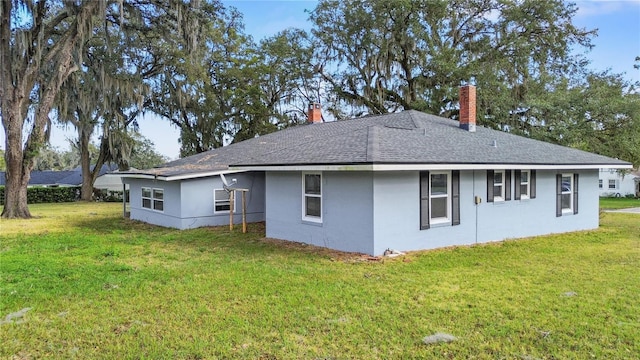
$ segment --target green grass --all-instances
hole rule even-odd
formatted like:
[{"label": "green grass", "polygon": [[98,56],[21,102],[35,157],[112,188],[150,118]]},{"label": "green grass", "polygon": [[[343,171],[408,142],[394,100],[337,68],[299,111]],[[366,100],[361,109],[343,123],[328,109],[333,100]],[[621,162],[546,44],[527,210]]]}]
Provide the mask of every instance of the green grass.
[{"label": "green grass", "polygon": [[[22,323],[0,324],[0,358],[95,359],[383,359],[465,358],[482,359],[636,359],[640,351],[640,219],[636,214],[603,214],[599,230],[502,242],[496,244],[411,253],[403,259],[369,262],[356,257],[312,247],[262,239],[262,225],[251,225],[249,234],[231,233],[225,227],[180,231],[156,227],[122,219],[119,204],[31,205],[32,213],[40,218],[29,220],[0,220],[0,321],[7,314],[29,307]],[[421,338],[436,332],[451,333],[459,339],[450,344],[424,345]]]},{"label": "green grass", "polygon": [[623,197],[619,198],[611,197],[606,198],[600,198],[600,208],[609,210],[618,209],[629,208],[640,207],[640,198],[625,198]]}]

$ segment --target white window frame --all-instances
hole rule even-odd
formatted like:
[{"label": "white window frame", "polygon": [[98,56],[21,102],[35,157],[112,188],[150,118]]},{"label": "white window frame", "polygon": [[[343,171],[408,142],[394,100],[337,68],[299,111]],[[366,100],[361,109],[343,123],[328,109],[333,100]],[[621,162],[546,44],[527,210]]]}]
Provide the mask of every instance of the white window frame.
[{"label": "white window frame", "polygon": [[[618,188],[617,185],[617,181],[614,179],[609,179],[608,182],[608,189],[611,190],[616,190]],[[613,188],[612,186],[613,184]]]},{"label": "white window frame", "polygon": [[[452,218],[451,193],[451,171],[441,171],[437,172],[429,172],[429,209],[430,225],[446,223],[450,223]],[[435,175],[447,175],[447,192],[445,195],[439,194],[436,195],[432,194],[432,177]],[[439,217],[437,218],[433,217],[432,200],[439,198],[446,198],[447,212],[446,217]]]},{"label": "white window frame", "polygon": [[[323,219],[323,203],[322,192],[323,194],[322,172],[303,172],[302,175],[302,219],[305,221],[320,223],[322,223]],[[320,194],[306,194],[306,175],[318,175],[320,178]],[[309,197],[320,198],[320,216],[313,216],[307,214],[306,200]]]},{"label": "white window frame", "polygon": [[[142,208],[151,210],[153,206],[152,195],[152,188],[145,187],[141,187],[141,206]],[[144,205],[144,200],[149,200],[149,205],[148,207]],[[145,196],[145,193],[146,189],[149,193],[149,196]]]},{"label": "white window frame", "polygon": [[[530,198],[531,186],[530,188],[531,180],[531,175],[530,170],[521,170],[520,175],[519,183],[520,189],[520,199],[528,199]],[[522,175],[525,174],[525,172],[527,176],[527,180],[526,182],[522,181]],[[521,187],[522,189],[522,185],[526,185],[526,193],[522,192]]]},{"label": "white window frame", "polygon": [[[165,189],[161,188],[141,187],[141,206],[142,208],[158,212],[164,212],[164,190]],[[156,201],[162,202],[162,209],[160,210],[156,209]],[[162,198],[156,198],[155,195],[156,191],[160,191],[163,195]],[[145,199],[149,200],[150,206],[148,207],[144,206],[144,201]],[[144,196],[145,189],[150,192],[150,196]]]},{"label": "white window frame", "polygon": [[[228,201],[230,206],[230,198],[231,194],[229,194],[229,199],[221,200],[217,199],[216,196],[216,192],[221,191],[225,193],[227,193],[228,192],[224,189],[214,189],[213,192],[214,210],[214,214],[229,214],[231,210],[216,210],[217,203],[222,202]],[[237,197],[234,196],[233,213],[235,214],[237,211]]]},{"label": "white window frame", "polygon": [[603,179],[599,179],[599,189],[603,189]]},{"label": "white window frame", "polygon": [[[562,181],[565,177],[569,177],[570,181],[570,187],[569,191],[566,191],[562,190],[561,192],[561,196],[566,195],[570,195],[569,208],[562,208],[562,213],[565,214],[573,214],[574,198],[574,174],[572,173],[564,173],[560,176],[562,176],[561,180],[561,184],[562,186]],[[562,197],[561,199],[561,207],[562,205]]]},{"label": "white window frame", "polygon": [[[494,195],[493,201],[496,202],[504,202],[505,200],[505,171],[503,170],[495,170],[494,173],[494,179],[493,184],[494,190],[493,197]],[[501,174],[502,182],[500,183],[496,183],[495,180],[495,175],[497,174]],[[495,187],[499,184],[501,188],[501,192],[498,196],[495,191]]]}]

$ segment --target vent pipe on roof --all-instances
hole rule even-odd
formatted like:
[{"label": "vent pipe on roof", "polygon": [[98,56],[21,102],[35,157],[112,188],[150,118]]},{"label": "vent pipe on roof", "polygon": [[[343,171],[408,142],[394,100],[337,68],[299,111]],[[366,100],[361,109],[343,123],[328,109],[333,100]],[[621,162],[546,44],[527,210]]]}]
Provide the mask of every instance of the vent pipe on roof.
[{"label": "vent pipe on roof", "polygon": [[476,87],[472,85],[466,85],[459,88],[459,105],[460,109],[459,116],[459,127],[470,132],[476,132]]},{"label": "vent pipe on roof", "polygon": [[310,103],[308,109],[308,123],[312,124],[313,123],[318,123],[322,122],[321,104],[317,103]]}]

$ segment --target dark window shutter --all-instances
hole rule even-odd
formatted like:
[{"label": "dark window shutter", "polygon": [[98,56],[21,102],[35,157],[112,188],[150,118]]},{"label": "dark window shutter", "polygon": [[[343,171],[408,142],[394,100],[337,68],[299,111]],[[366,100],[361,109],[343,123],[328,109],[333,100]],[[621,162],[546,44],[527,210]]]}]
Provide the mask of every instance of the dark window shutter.
[{"label": "dark window shutter", "polygon": [[529,181],[530,185],[530,198],[532,199],[536,198],[536,170],[530,170],[530,177]]},{"label": "dark window shutter", "polygon": [[562,216],[562,174],[557,174],[556,177],[556,191],[557,195],[556,204],[556,216],[558,217]]},{"label": "dark window shutter", "polygon": [[514,191],[514,199],[517,200],[521,200],[521,192],[520,185],[522,180],[521,177],[521,170],[514,170],[514,180],[515,184]]},{"label": "dark window shutter", "polygon": [[505,192],[505,201],[507,201],[511,200],[511,174],[511,170],[505,170],[504,173],[504,180],[503,178],[504,184],[502,185],[506,188],[504,188]]},{"label": "dark window shutter", "polygon": [[492,170],[487,170],[487,202],[494,202],[494,195],[493,191],[494,187],[494,171]]},{"label": "dark window shutter", "polygon": [[573,213],[576,214],[578,213],[578,190],[579,174],[574,174],[573,200]]},{"label": "dark window shutter", "polygon": [[460,225],[460,172],[457,170],[453,170],[451,176],[452,192],[451,196],[452,216],[452,225]]},{"label": "dark window shutter", "polygon": [[429,220],[430,219],[429,212],[429,171],[421,171],[420,174],[420,230],[429,229],[430,225]]}]

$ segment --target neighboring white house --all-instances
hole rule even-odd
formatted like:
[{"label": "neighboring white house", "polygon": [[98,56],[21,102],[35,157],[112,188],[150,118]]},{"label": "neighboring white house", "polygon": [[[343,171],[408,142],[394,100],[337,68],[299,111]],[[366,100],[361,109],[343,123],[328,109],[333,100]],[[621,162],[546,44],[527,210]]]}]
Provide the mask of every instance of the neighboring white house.
[{"label": "neighboring white house", "polygon": [[631,194],[640,197],[640,170],[623,173],[615,169],[600,169],[599,176],[599,193],[601,197],[619,197]]},{"label": "neighboring white house", "polygon": [[247,209],[249,221],[266,221],[266,237],[295,241],[341,250],[380,255],[387,249],[413,250],[480,243],[507,239],[597,228],[599,224],[598,169],[631,169],[631,163],[607,157],[476,126],[475,121],[475,87],[467,86],[461,89],[460,122],[412,110],[349,120],[322,123],[318,104],[310,104],[308,123],[167,163],[159,168],[123,173],[123,183],[130,185],[130,219],[182,229],[227,224],[230,210],[229,196],[224,190],[220,174],[237,179],[237,186],[248,190]]},{"label": "neighboring white house", "polygon": [[[99,176],[94,183],[94,188],[103,190],[114,191],[123,191],[123,183],[122,179],[123,173],[119,171],[113,171]],[[134,171],[138,170],[134,168],[130,168],[127,172]]]}]

